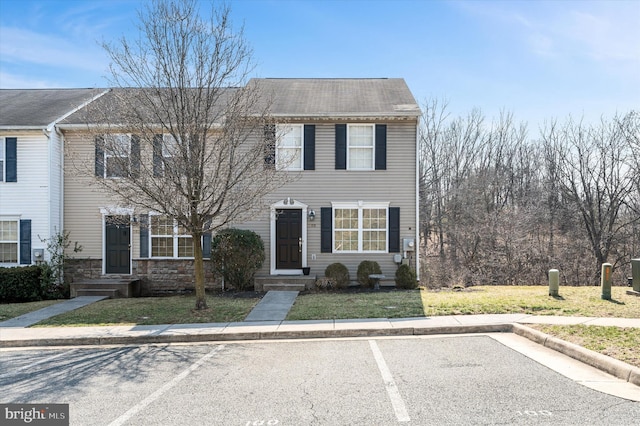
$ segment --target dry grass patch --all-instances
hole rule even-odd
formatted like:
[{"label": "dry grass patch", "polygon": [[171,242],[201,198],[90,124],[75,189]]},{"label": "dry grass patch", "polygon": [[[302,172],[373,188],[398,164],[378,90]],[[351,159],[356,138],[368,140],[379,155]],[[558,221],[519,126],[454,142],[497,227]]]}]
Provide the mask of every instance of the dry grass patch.
[{"label": "dry grass patch", "polygon": [[613,327],[593,326],[577,325],[565,326],[534,324],[526,325],[553,336],[614,358],[635,366],[640,368],[640,353],[637,349],[640,348],[640,329]]},{"label": "dry grass patch", "polygon": [[560,297],[556,298],[548,296],[548,286],[478,286],[456,291],[451,289],[431,290],[422,290],[422,299],[425,316],[485,314],[496,314],[519,313],[541,315],[608,317],[637,318],[640,313],[640,298],[626,294],[627,287],[613,287],[612,292],[612,301],[602,300],[600,287],[560,287]]}]

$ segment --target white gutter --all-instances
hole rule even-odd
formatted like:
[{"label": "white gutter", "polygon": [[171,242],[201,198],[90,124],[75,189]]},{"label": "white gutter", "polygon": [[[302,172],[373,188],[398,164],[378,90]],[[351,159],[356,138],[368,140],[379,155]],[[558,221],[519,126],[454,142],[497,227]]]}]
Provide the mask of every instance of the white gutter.
[{"label": "white gutter", "polygon": [[416,216],[415,239],[416,272],[417,280],[420,281],[420,216],[419,211],[420,201],[419,197],[420,193],[419,191],[420,161],[420,119],[418,119],[416,125],[416,163],[415,165],[416,169],[415,188],[416,192],[415,196],[416,200],[416,206],[415,210]]}]

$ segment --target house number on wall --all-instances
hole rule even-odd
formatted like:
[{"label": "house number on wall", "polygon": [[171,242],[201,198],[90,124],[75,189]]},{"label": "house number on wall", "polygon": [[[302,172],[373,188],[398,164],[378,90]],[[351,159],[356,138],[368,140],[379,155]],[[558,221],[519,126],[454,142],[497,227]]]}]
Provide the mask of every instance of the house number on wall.
[{"label": "house number on wall", "polygon": [[247,421],[246,425],[244,426],[273,426],[279,424],[279,420],[275,419],[270,419],[272,420],[265,420]]}]

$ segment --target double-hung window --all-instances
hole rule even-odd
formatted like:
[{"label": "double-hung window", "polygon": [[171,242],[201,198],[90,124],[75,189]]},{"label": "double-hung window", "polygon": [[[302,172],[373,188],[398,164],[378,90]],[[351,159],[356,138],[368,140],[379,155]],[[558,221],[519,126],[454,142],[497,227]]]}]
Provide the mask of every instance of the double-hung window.
[{"label": "double-hung window", "polygon": [[131,135],[125,134],[105,135],[104,144],[104,169],[105,177],[109,178],[118,177],[125,177],[128,175],[130,166],[131,146]]},{"label": "double-hung window", "polygon": [[278,170],[285,170],[298,171],[303,170],[303,160],[304,156],[303,151],[303,125],[298,125],[293,124],[289,125],[277,125],[277,132],[276,161],[276,166]]},{"label": "double-hung window", "polygon": [[375,125],[371,124],[349,124],[347,127],[347,161],[349,170],[374,170],[375,152]]},{"label": "double-hung window", "polygon": [[179,226],[174,220],[165,216],[151,214],[150,220],[151,257],[188,258],[194,256],[193,249],[192,238],[183,227]]},{"label": "double-hung window", "polygon": [[381,253],[388,252],[388,217],[389,203],[369,203],[359,202],[357,203],[333,203],[333,252],[358,253],[362,252],[373,253]]},{"label": "double-hung window", "polygon": [[178,151],[178,143],[176,139],[170,134],[163,134],[162,148],[161,151],[162,157],[162,161],[163,173],[171,163],[172,158],[176,156]]},{"label": "double-hung window", "polygon": [[0,264],[17,264],[19,259],[18,256],[18,242],[19,244],[18,220],[0,220]]}]

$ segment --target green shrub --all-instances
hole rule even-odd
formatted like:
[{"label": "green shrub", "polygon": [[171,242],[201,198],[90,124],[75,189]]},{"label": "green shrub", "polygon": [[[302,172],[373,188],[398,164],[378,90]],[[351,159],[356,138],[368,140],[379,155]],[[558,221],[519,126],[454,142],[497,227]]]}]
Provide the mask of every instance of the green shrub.
[{"label": "green shrub", "polygon": [[219,232],[212,240],[211,257],[211,262],[214,272],[222,276],[226,285],[242,291],[253,287],[253,278],[255,273],[262,265],[265,258],[264,245],[262,240],[259,235],[252,231],[230,228]]},{"label": "green shrub", "polygon": [[367,261],[365,260],[360,263],[357,270],[357,279],[361,286],[366,287],[373,287],[374,281],[368,278],[370,274],[381,274],[381,269],[378,263],[374,261]]},{"label": "green shrub", "polygon": [[401,264],[396,271],[395,276],[396,287],[403,289],[415,289],[418,285],[415,270],[406,264]]},{"label": "green shrub", "polygon": [[333,263],[326,267],[324,275],[331,280],[334,284],[336,288],[340,288],[342,289],[348,287],[350,280],[348,268],[344,264],[340,263]]},{"label": "green shrub", "polygon": [[21,302],[38,301],[47,298],[53,298],[47,293],[51,285],[51,276],[49,268],[35,265],[34,266],[5,268],[0,268],[0,302]]}]

